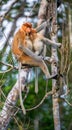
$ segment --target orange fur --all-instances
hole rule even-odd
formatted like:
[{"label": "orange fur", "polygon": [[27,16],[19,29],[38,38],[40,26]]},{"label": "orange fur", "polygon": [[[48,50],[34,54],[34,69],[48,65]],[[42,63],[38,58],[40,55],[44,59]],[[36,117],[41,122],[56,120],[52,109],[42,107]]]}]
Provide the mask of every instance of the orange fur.
[{"label": "orange fur", "polygon": [[[17,58],[21,63],[24,62],[26,61],[24,60],[28,61],[25,59],[25,55],[27,58],[26,54],[23,53],[19,48],[19,44],[21,44],[25,47],[27,47],[27,42],[26,37],[30,37],[29,38],[29,39],[31,43],[30,42],[31,46],[33,44],[33,40],[35,36],[34,35],[36,35],[36,31],[37,30],[33,29],[31,23],[25,23],[25,25],[24,23],[16,34],[15,34],[12,45],[12,51]],[[30,36],[29,34],[30,32]],[[34,34],[34,33],[35,33],[35,34]],[[28,35],[28,36],[27,36],[27,35]]]},{"label": "orange fur", "polygon": [[19,49],[19,45],[21,44],[25,47],[29,48],[31,50],[35,53],[37,54],[35,55],[39,55],[40,52],[43,48],[43,44],[39,36],[34,28],[32,28],[32,24],[30,23],[24,23],[15,35],[13,40],[12,47],[12,51],[19,61],[23,64],[27,64],[35,66],[38,66],[42,69],[46,76],[47,78],[49,75],[48,70],[46,65],[42,59],[40,62],[35,60],[35,59],[30,57],[23,52]]}]

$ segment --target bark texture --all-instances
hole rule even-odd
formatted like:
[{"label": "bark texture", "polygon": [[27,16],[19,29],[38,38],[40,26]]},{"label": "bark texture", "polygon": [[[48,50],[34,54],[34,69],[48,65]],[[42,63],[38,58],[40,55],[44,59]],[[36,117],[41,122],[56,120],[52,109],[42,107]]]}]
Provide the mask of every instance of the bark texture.
[{"label": "bark texture", "polygon": [[[59,79],[60,77],[56,80],[53,79],[52,82],[52,89],[53,91],[56,90],[56,93],[52,96],[53,104],[53,111],[54,125],[55,130],[61,130],[60,120],[59,105],[58,99],[59,95],[59,88],[60,84]],[[53,7],[52,5],[53,11],[52,9],[53,13],[52,12],[53,15],[52,26],[51,39],[55,42],[57,42],[57,14],[56,10],[57,12],[57,7],[56,3],[52,3]],[[52,63],[52,74],[58,74],[58,57],[57,48],[56,47],[52,47],[52,58],[54,59]]]},{"label": "bark texture", "polygon": [[[15,106],[17,101],[19,97],[19,88],[20,90],[19,86],[19,82],[18,79],[15,85],[14,85],[12,89],[8,95],[3,108],[0,114],[0,130],[6,130],[9,123],[11,119],[11,117],[12,119],[15,111],[16,106],[15,108]],[[21,70],[20,75],[21,75],[21,79],[22,91],[23,91],[25,86],[26,86],[28,76],[29,70],[30,69],[24,69],[26,70]]]},{"label": "bark texture", "polygon": [[[53,17],[51,26],[51,28],[49,24],[47,27],[46,27],[44,32],[42,32],[46,37],[50,37],[52,41],[53,40],[55,42],[57,42],[57,5],[56,1],[51,0],[47,1],[48,0],[42,0],[41,2],[38,18],[39,18],[39,22],[38,25],[45,20],[47,20]],[[55,130],[61,130],[60,121],[59,105],[58,99],[59,95],[59,84],[60,86],[59,81],[60,76],[57,80],[52,80],[52,91],[55,91],[56,89],[56,93],[52,96],[53,102],[53,110],[54,126]],[[52,75],[54,75],[58,73],[58,60],[57,47],[52,47],[51,56],[52,60],[53,58],[52,65]]]}]

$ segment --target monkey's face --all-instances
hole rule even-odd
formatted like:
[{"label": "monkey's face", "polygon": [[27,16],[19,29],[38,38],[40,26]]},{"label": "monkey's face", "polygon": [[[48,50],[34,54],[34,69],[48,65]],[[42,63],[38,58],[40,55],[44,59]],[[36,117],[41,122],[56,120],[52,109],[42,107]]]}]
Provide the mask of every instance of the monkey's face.
[{"label": "monkey's face", "polygon": [[27,28],[26,35],[26,36],[30,38],[30,40],[32,40],[33,41],[36,37],[37,34],[35,29],[31,28]]},{"label": "monkey's face", "polygon": [[26,27],[26,32],[25,30],[26,36],[27,37],[31,40],[33,41],[35,39],[36,35],[37,35],[36,30],[31,27],[30,29],[30,27]]},{"label": "monkey's face", "polygon": [[32,29],[32,24],[30,23],[24,23],[21,28],[22,32],[24,32],[26,39],[28,39],[28,38],[33,41],[35,38],[37,34],[35,29],[33,27]]}]

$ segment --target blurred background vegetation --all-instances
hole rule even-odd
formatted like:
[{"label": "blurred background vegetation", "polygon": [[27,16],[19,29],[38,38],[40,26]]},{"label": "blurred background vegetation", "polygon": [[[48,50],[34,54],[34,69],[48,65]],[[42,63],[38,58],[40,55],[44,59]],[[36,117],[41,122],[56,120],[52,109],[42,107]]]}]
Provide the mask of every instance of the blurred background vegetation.
[{"label": "blurred background vegetation", "polygon": [[[3,18],[1,23],[0,21],[0,90],[0,110],[2,110],[3,105],[9,92],[15,83],[17,79],[18,75],[18,71],[14,69],[7,73],[1,73],[1,71],[4,71],[10,68],[2,64],[1,62],[8,63],[17,66],[17,62],[13,55],[12,56],[11,47],[12,39],[16,31],[18,30],[22,23],[28,21],[32,23],[35,28],[37,24],[37,23],[39,7],[40,7],[40,0],[11,0],[13,1],[7,0],[1,0],[0,3],[0,16],[4,15],[4,20]],[[27,112],[26,116],[23,115],[22,111],[19,111],[11,121],[8,127],[8,130],[24,130],[23,127],[26,130],[54,130],[53,120],[52,107],[52,101],[51,96],[49,96],[40,107],[34,110],[30,111]],[[34,79],[33,74],[31,77],[33,77],[32,80],[32,81],[28,86],[30,89],[29,93],[25,101],[25,106],[27,109],[32,107],[38,104],[41,100],[45,94],[45,89],[46,83],[43,79],[43,76],[40,74],[43,72],[40,72],[39,79],[39,91],[37,95],[35,94],[34,89]],[[58,34],[59,41],[63,42],[62,41],[62,24],[63,20],[67,20],[67,24],[71,24],[71,31],[72,29],[72,25],[67,18],[70,17],[72,23],[72,1],[70,0],[70,2],[65,0],[63,2],[63,3],[58,9],[58,23],[61,28],[59,29]],[[61,126],[62,130],[71,130],[70,127],[72,123],[72,107],[60,100],[60,110]],[[72,83],[72,66],[71,62],[72,58],[72,51],[70,48],[70,66],[68,74],[68,86],[70,90],[71,90]],[[72,91],[70,91],[69,96],[68,94],[67,98],[72,104]],[[51,81],[49,81],[48,86],[48,91],[51,90],[51,85],[52,87]],[[50,49],[48,49],[48,55],[50,55]],[[18,100],[17,105],[19,108],[19,102]],[[11,5],[13,6],[8,10],[10,6]],[[72,38],[70,42],[72,45]],[[4,13],[7,12],[6,14]],[[34,6],[34,10],[33,8]],[[31,11],[31,15],[30,13]],[[70,31],[71,34],[70,35],[72,34]]]}]

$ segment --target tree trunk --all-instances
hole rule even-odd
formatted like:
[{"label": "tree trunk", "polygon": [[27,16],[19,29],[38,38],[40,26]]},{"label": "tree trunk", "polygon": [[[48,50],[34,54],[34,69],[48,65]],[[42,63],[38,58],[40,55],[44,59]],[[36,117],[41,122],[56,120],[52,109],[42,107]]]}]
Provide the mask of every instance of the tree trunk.
[{"label": "tree trunk", "polygon": [[[52,28],[51,36],[49,33],[49,27],[46,28],[44,34],[47,38],[48,37],[50,36],[53,41],[56,42],[57,42],[57,9],[56,5],[57,5],[56,1],[51,0],[47,1],[48,0],[42,0],[41,3],[39,11],[39,20],[40,18],[39,23],[43,22],[43,20],[50,19],[52,17],[53,17],[52,24],[51,28]],[[57,90],[56,93],[52,96],[53,104],[53,112],[54,122],[54,126],[55,130],[61,130],[60,122],[59,107],[58,98],[59,94]],[[54,59],[52,63],[52,74],[54,75],[58,73],[58,58],[57,49],[56,47],[52,47],[52,58]],[[57,89],[59,87],[58,84],[59,86],[59,81],[57,80],[52,80],[52,89],[53,91]]]},{"label": "tree trunk", "polygon": [[[54,125],[55,130],[61,130],[60,120],[59,105],[58,99],[59,95],[59,90],[58,92],[60,84],[59,82],[59,78],[56,80],[53,79],[52,82],[52,88],[53,92],[55,89],[56,91],[52,97],[53,103],[53,111]],[[53,12],[52,28],[52,30],[51,39],[55,42],[57,42],[57,8],[56,3],[54,3]],[[56,47],[52,47],[52,57],[54,60],[52,63],[52,73],[53,75],[58,73],[58,59],[57,48]]]}]

